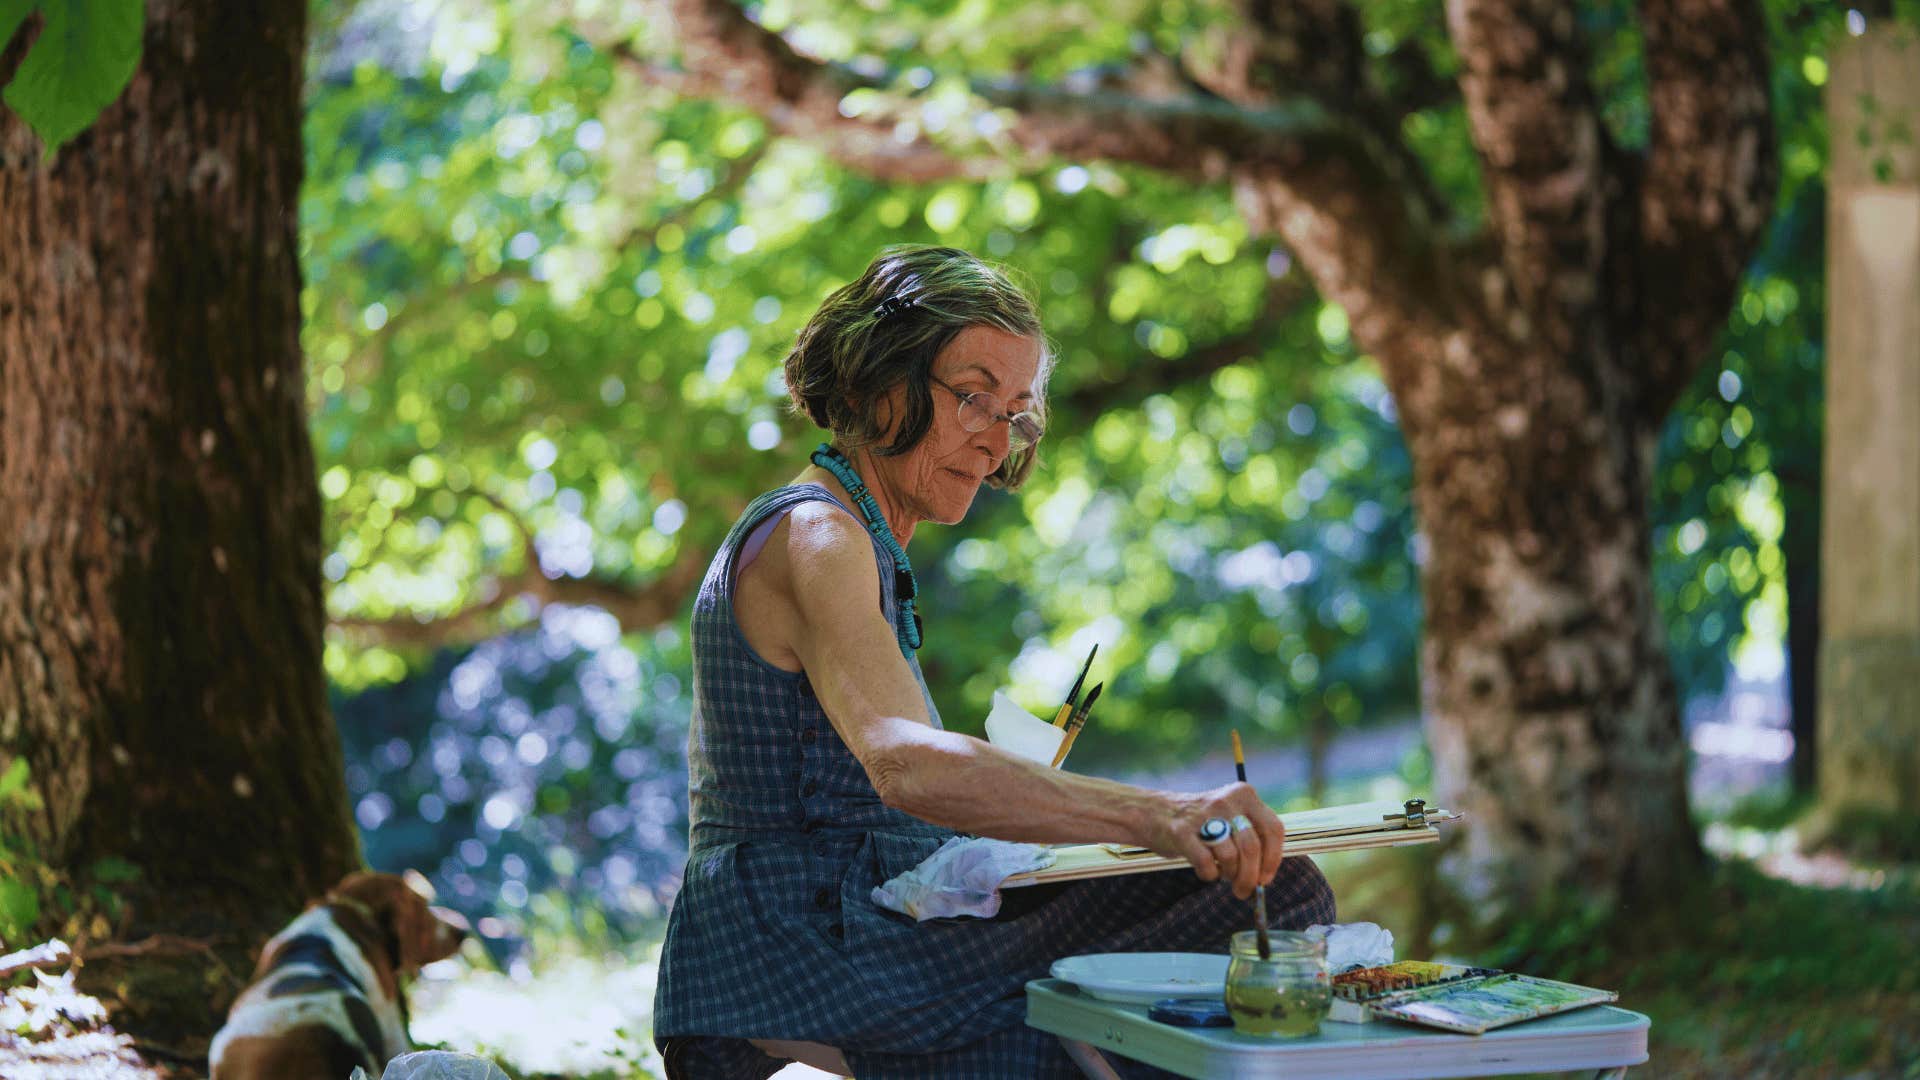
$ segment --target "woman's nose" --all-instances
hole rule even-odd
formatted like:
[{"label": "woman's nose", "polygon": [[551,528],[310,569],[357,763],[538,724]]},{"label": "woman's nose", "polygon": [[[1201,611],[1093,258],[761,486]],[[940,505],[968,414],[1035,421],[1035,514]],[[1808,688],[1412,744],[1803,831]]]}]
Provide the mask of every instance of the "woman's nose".
[{"label": "woman's nose", "polygon": [[993,459],[995,467],[1010,454],[1011,424],[1008,418],[1002,417],[975,435],[976,444],[987,450]]}]

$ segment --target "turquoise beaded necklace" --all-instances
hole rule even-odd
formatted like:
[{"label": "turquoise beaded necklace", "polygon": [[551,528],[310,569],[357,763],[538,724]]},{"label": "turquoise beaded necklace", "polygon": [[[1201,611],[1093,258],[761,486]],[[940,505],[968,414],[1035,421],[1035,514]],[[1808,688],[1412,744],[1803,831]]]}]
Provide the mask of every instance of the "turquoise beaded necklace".
[{"label": "turquoise beaded necklace", "polygon": [[912,659],[913,651],[921,647],[923,636],[920,616],[915,609],[917,582],[905,551],[895,539],[874,497],[846,457],[829,444],[823,443],[810,455],[812,462],[831,473],[853,498],[864,519],[867,529],[890,555],[894,561],[897,610],[895,622],[896,636],[904,656]]}]

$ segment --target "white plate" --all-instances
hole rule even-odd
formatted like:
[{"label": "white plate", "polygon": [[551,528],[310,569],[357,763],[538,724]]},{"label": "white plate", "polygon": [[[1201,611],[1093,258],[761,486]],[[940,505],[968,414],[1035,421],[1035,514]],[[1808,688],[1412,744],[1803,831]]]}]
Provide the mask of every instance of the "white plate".
[{"label": "white plate", "polygon": [[1110,953],[1067,957],[1054,962],[1050,970],[1053,977],[1072,983],[1098,999],[1125,1003],[1148,1004],[1163,998],[1222,998],[1230,957],[1220,954],[1172,953]]}]

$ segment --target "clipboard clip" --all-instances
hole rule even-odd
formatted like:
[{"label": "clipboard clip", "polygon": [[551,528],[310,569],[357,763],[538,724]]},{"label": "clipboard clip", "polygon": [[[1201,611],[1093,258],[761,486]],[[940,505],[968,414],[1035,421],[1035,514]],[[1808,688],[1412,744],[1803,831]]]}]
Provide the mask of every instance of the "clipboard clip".
[{"label": "clipboard clip", "polygon": [[1428,824],[1426,806],[1424,799],[1407,799],[1402,813],[1391,813],[1383,815],[1383,821],[1398,823],[1408,828],[1423,828]]}]

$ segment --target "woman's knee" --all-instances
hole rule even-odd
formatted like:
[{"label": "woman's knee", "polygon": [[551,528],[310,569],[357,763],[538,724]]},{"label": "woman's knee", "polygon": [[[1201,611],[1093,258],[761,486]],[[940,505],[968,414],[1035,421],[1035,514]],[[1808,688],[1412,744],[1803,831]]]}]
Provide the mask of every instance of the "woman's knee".
[{"label": "woman's knee", "polygon": [[668,1080],[734,1080],[738,1078],[766,1078],[779,1071],[786,1063],[769,1056],[746,1040],[703,1036],[681,1036],[659,1039],[657,1043]]}]

